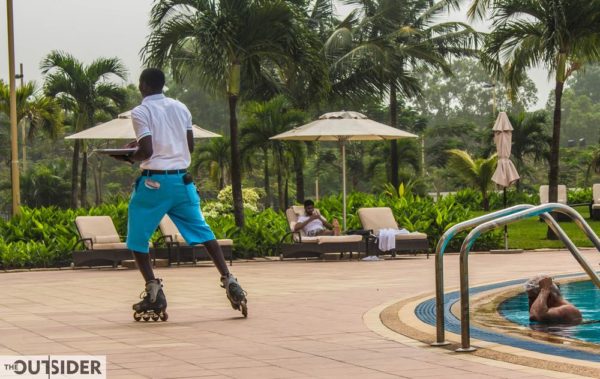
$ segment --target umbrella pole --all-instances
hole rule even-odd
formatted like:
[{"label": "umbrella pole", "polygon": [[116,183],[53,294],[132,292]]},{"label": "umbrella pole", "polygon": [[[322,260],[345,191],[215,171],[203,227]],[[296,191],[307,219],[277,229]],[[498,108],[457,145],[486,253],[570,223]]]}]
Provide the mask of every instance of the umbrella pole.
[{"label": "umbrella pole", "polygon": [[343,229],[345,232],[346,228],[346,168],[345,147],[345,141],[341,141],[342,147],[342,165],[343,187]]},{"label": "umbrella pole", "polygon": [[[504,228],[504,240],[505,250],[508,250],[508,239],[507,226],[505,223]],[[503,187],[503,199],[504,207],[506,210],[507,204],[507,200],[506,187]]]}]

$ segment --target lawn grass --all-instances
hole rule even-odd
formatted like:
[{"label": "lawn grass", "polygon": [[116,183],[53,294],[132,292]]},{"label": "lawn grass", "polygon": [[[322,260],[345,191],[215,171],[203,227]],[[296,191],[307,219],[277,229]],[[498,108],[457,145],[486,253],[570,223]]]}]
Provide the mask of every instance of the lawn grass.
[{"label": "lawn grass", "polygon": [[[540,220],[536,217],[520,221],[516,223],[508,225],[508,234],[509,248],[516,249],[523,249],[528,250],[546,248],[565,248],[565,245],[559,240],[550,240],[546,239],[547,223],[538,221]],[[559,222],[560,225],[577,247],[593,247],[593,244],[575,224],[574,222]],[[589,208],[585,206],[575,208],[584,218],[585,220],[597,234],[600,234],[600,221],[594,221],[589,218]],[[473,217],[481,216],[487,212],[482,211],[472,212]]]}]

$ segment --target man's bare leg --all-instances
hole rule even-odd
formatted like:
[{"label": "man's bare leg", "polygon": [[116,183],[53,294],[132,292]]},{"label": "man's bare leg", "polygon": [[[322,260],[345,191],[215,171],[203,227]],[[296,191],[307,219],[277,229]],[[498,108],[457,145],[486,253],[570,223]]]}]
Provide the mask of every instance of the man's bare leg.
[{"label": "man's bare leg", "polygon": [[227,277],[230,273],[228,269],[227,264],[225,260],[224,255],[216,239],[215,239],[202,243],[206,248],[209,255],[211,259],[220,273],[222,277]]},{"label": "man's bare leg", "polygon": [[333,229],[333,235],[337,236],[341,235],[341,231],[339,223],[337,219],[335,219],[332,221]]},{"label": "man's bare leg", "polygon": [[166,311],[167,305],[166,298],[162,289],[162,280],[155,278],[149,253],[144,253],[133,251],[133,255],[140,271],[145,281],[145,290],[144,295],[141,301],[133,305],[133,309],[135,312],[134,319],[139,322],[142,318],[147,322],[151,317],[155,322],[159,319],[165,321],[169,318]]},{"label": "man's bare leg", "polygon": [[206,246],[208,253],[221,275],[221,281],[222,285],[226,290],[227,296],[230,301],[233,308],[241,311],[245,318],[247,317],[246,292],[241,287],[234,276],[229,271],[221,248],[216,240],[213,240],[202,243]]},{"label": "man's bare leg", "polygon": [[147,283],[155,279],[151,261],[150,254],[148,253],[143,253],[132,251],[139,270],[141,273],[146,283]]}]

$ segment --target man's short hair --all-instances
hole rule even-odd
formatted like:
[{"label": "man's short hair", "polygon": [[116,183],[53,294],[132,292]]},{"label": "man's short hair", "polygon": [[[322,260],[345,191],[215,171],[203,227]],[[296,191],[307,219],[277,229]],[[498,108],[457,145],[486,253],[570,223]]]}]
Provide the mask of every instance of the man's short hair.
[{"label": "man's short hair", "polygon": [[144,83],[154,91],[162,91],[165,84],[165,75],[160,69],[156,68],[145,68],[140,75],[140,81]]},{"label": "man's short hair", "polygon": [[308,199],[309,200],[305,200],[304,203],[304,207],[313,206],[314,206],[314,202],[312,200]]}]

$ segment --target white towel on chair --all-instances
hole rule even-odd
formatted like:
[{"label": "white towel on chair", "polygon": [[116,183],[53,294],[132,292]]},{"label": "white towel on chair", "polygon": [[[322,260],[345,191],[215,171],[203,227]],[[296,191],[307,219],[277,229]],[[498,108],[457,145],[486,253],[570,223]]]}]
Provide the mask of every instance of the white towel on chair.
[{"label": "white towel on chair", "polygon": [[408,230],[403,228],[401,229],[394,229],[388,228],[386,229],[380,229],[378,237],[378,247],[380,251],[387,251],[394,250],[396,246],[395,241],[396,243],[396,235],[401,234],[411,234]]}]

